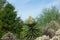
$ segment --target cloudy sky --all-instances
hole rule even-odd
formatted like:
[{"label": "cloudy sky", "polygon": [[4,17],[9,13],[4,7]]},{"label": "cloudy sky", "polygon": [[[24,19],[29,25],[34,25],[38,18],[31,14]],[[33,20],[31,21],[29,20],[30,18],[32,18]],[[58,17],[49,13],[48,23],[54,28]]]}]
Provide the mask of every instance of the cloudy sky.
[{"label": "cloudy sky", "polygon": [[21,19],[25,20],[26,19],[31,15],[34,19],[36,17],[40,14],[41,14],[42,9],[46,8],[50,8],[52,6],[57,6],[60,10],[60,0],[6,0],[15,6],[18,16],[21,16]]}]

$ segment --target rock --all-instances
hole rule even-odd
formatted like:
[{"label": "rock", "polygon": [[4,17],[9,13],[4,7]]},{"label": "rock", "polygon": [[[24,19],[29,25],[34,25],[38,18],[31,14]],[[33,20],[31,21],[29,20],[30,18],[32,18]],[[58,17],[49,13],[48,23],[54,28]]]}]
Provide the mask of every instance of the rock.
[{"label": "rock", "polygon": [[59,29],[55,32],[55,36],[51,39],[49,40],[60,40],[60,29]]},{"label": "rock", "polygon": [[55,35],[60,36],[60,29],[58,29],[55,34]]},{"label": "rock", "polygon": [[49,40],[49,36],[43,35],[42,38],[42,40]]},{"label": "rock", "polygon": [[34,40],[42,40],[42,37],[39,37]]},{"label": "rock", "polygon": [[48,29],[48,32],[47,32],[50,38],[53,38],[51,37],[55,36],[55,31],[52,29]]},{"label": "rock", "polygon": [[8,33],[2,36],[1,40],[16,40],[16,38],[13,33],[9,32]]},{"label": "rock", "polygon": [[49,40],[49,36],[44,35],[41,37],[39,37],[34,40]]},{"label": "rock", "polygon": [[59,40],[59,37],[57,36],[55,36],[51,39],[49,40]]},{"label": "rock", "polygon": [[60,24],[56,21],[52,20],[51,22],[46,24],[44,31],[43,35],[44,34],[45,35],[49,35],[50,39],[51,38],[55,35],[55,33],[59,28],[60,30]]}]

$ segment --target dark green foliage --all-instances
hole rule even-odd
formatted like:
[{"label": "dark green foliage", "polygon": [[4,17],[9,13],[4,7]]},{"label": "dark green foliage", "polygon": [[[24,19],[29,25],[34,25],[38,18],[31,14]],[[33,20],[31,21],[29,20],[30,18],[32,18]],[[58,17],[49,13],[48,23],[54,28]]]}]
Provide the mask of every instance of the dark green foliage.
[{"label": "dark green foliage", "polygon": [[0,0],[0,9],[3,7],[6,2],[6,0]]},{"label": "dark green foliage", "polygon": [[4,9],[0,9],[0,36],[5,35],[3,34],[9,31],[15,34],[20,37],[20,34],[22,30],[23,25],[23,21],[19,18],[21,17],[17,17],[17,12],[15,10],[14,6],[9,3],[8,3],[2,8]]},{"label": "dark green foliage", "polygon": [[[4,28],[6,31],[11,31],[13,26],[12,25],[14,24],[16,16],[17,15],[16,12],[12,8],[15,8],[12,5],[8,3],[6,6],[4,7],[3,11],[2,11],[1,16],[2,16],[2,19],[1,20],[2,20],[4,25],[3,26],[2,28]],[[12,11],[11,10],[12,10]],[[3,13],[4,12],[4,13]],[[3,13],[3,14],[2,13]]]}]

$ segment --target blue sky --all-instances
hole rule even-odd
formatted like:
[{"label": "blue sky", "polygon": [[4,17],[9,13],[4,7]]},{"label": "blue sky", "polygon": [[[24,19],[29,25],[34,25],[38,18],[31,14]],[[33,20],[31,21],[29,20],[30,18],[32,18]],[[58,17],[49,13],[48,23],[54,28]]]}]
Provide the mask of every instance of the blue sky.
[{"label": "blue sky", "polygon": [[57,6],[60,10],[60,0],[6,0],[9,2],[13,5],[15,6],[17,13],[18,16],[21,16],[21,19],[25,20],[26,19],[31,15],[34,19],[35,18],[39,15],[41,14],[42,10],[42,9],[46,8],[50,8],[52,6]]}]

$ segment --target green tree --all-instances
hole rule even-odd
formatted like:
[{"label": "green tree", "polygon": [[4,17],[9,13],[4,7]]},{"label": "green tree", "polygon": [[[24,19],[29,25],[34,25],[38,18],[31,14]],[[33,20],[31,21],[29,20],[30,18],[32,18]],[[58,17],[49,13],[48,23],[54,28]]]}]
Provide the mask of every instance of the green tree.
[{"label": "green tree", "polygon": [[59,8],[58,10],[55,6],[50,9],[44,9],[42,15],[40,15],[38,19],[37,19],[39,27],[40,26],[44,26],[48,23],[53,20],[56,21],[60,21],[59,17],[60,18]]},{"label": "green tree", "polygon": [[38,16],[40,17],[37,18],[37,23],[38,21],[37,25],[40,29],[41,33],[40,31],[40,34],[43,35],[46,27],[47,23],[51,23],[49,22],[54,21],[60,22],[60,14],[59,9],[54,6],[54,7],[47,9],[43,9],[42,14]]},{"label": "green tree", "polygon": [[3,7],[4,8],[0,10],[0,23],[1,21],[0,25],[0,29],[1,35],[0,33],[1,37],[3,34],[1,33],[5,33],[9,31],[15,34],[19,37],[20,37],[20,34],[22,30],[23,22],[20,17],[17,17],[17,12],[15,10],[14,6],[12,4],[8,3]]},{"label": "green tree", "polygon": [[0,9],[3,7],[6,2],[6,0],[0,0]]}]

